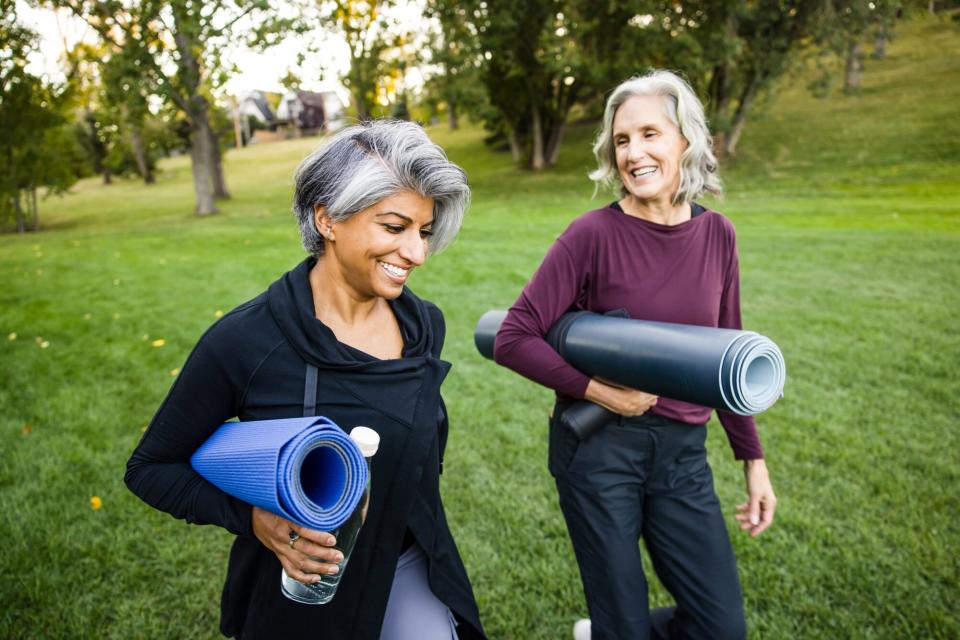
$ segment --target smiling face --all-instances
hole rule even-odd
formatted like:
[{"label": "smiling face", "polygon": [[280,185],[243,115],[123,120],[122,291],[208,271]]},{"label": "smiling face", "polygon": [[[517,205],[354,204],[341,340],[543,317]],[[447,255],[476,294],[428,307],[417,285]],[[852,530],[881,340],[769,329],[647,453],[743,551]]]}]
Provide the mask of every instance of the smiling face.
[{"label": "smiling face", "polygon": [[632,96],[617,109],[613,122],[613,140],[619,176],[629,198],[633,198],[641,205],[670,205],[680,186],[680,172],[683,152],[688,144],[678,128],[668,117],[666,110],[666,97],[654,96]]},{"label": "smiling face", "polygon": [[428,253],[428,240],[432,233],[434,200],[411,192],[402,192],[383,199],[375,205],[357,213],[345,221],[330,223],[321,208],[316,209],[316,226],[326,238],[324,254],[320,260],[329,261],[330,273],[339,276],[357,298],[362,300],[378,297],[392,299],[399,296],[412,269],[424,263]]}]

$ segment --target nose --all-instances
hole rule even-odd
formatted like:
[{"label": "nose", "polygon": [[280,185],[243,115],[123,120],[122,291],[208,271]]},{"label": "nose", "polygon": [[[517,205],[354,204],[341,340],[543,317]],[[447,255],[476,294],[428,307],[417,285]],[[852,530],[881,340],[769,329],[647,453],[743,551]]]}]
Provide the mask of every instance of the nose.
[{"label": "nose", "polygon": [[638,160],[646,156],[645,150],[645,146],[643,143],[642,139],[631,139],[628,145],[627,155],[629,160]]},{"label": "nose", "polygon": [[404,236],[403,240],[399,249],[399,253],[400,257],[416,266],[422,265],[427,257],[428,248],[428,244],[425,238],[421,237],[419,230],[415,229],[411,227]]}]

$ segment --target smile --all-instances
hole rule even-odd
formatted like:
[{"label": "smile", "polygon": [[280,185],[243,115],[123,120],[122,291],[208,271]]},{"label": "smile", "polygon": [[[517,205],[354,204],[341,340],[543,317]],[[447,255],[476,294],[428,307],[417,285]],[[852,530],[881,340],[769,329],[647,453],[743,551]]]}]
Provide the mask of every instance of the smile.
[{"label": "smile", "polygon": [[409,273],[409,269],[405,269],[382,261],[378,261],[378,263],[382,269],[388,273],[388,274],[398,278],[405,278],[408,273]]},{"label": "smile", "polygon": [[657,171],[657,167],[643,167],[632,171],[631,174],[634,177],[643,177],[651,174]]}]

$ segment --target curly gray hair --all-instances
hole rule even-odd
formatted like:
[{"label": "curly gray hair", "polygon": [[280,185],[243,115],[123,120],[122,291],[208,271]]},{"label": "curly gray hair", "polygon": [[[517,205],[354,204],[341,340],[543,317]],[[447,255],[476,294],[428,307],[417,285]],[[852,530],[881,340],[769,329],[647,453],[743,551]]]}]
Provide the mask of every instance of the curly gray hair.
[{"label": "curly gray hair", "polygon": [[434,200],[433,233],[429,241],[430,251],[439,251],[451,243],[457,234],[470,199],[470,192],[464,170],[449,160],[444,151],[431,141],[419,125],[404,121],[374,120],[347,127],[334,135],[301,163],[296,172],[293,210],[299,222],[302,244],[309,253],[318,257],[324,253],[324,241],[315,224],[315,208],[321,205],[332,222],[341,222],[399,192],[409,191]]}]

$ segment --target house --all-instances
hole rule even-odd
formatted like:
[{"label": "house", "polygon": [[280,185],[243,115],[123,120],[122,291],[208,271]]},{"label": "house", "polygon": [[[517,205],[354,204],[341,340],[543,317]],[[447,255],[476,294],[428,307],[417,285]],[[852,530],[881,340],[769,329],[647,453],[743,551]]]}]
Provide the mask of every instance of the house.
[{"label": "house", "polygon": [[[237,114],[243,141],[247,144],[253,144],[273,141],[283,139],[283,132],[277,132],[279,121],[270,106],[268,94],[263,91],[255,90],[248,93],[238,101]],[[277,94],[273,94],[275,100]]]},{"label": "house", "polygon": [[277,108],[277,120],[286,124],[294,129],[298,135],[314,135],[323,130],[334,130],[341,125],[344,108],[344,103],[335,91],[331,90],[327,91],[313,92],[298,90],[288,90],[282,97]]}]

